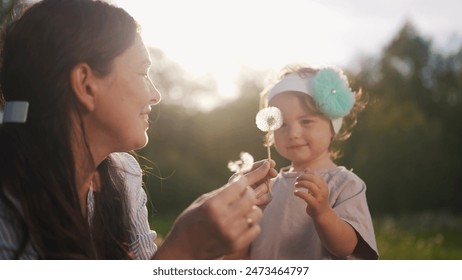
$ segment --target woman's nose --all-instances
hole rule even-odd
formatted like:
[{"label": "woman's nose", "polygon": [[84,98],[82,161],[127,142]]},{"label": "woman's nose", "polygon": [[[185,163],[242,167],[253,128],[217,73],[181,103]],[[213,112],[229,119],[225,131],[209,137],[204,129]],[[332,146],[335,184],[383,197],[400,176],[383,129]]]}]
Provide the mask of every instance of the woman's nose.
[{"label": "woman's nose", "polygon": [[150,94],[152,95],[151,98],[151,105],[155,105],[159,103],[160,103],[161,99],[161,94],[154,84],[150,78],[149,77]]}]

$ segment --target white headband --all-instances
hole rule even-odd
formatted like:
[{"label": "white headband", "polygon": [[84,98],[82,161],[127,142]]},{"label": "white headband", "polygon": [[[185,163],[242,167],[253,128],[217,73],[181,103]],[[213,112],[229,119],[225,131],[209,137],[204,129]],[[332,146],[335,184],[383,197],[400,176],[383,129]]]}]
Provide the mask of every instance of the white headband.
[{"label": "white headband", "polygon": [[[293,91],[304,93],[312,97],[311,91],[309,90],[311,77],[307,77],[305,78],[295,73],[291,73],[287,75],[270,90],[268,94],[268,102],[276,95],[284,92]],[[343,118],[336,118],[331,120],[332,126],[336,135],[339,132],[342,126]]]}]

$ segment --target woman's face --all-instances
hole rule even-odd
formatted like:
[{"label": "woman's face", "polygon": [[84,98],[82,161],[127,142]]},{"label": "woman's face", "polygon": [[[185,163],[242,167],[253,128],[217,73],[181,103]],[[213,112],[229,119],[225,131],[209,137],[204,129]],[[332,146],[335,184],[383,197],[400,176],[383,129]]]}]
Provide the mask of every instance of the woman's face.
[{"label": "woman's face", "polygon": [[129,48],[113,61],[112,69],[109,75],[97,79],[95,109],[91,113],[86,126],[88,139],[95,158],[105,158],[109,153],[134,150],[145,146],[148,141],[147,130],[149,126],[149,114],[152,106],[158,103],[162,97],[150,79],[148,73],[151,63],[149,54],[141,39],[138,35],[134,42]]}]

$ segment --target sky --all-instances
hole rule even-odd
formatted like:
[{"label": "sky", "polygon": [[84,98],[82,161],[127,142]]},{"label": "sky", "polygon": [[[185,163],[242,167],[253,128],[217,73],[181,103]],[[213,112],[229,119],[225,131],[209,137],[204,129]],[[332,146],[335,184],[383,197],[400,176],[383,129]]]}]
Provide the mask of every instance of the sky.
[{"label": "sky", "polygon": [[384,1],[368,0],[195,0],[112,0],[115,4],[125,9],[141,24],[143,37],[147,45],[162,50],[167,57],[177,63],[193,76],[210,75],[218,82],[221,98],[233,98],[236,93],[236,82],[243,69],[250,69],[268,71],[275,74],[286,64],[299,62],[320,65],[332,65],[352,69],[359,56],[377,56],[396,34],[406,21],[411,21],[421,35],[432,40],[436,48],[448,50],[459,49],[462,41],[462,0],[390,0]]}]

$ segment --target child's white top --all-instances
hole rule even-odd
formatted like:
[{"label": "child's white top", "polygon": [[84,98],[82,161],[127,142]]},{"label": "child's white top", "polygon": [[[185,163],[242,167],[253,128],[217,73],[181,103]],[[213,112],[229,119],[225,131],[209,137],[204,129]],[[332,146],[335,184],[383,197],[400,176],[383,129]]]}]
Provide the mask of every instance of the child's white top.
[{"label": "child's white top", "polygon": [[[265,208],[263,217],[260,223],[262,231],[258,238],[251,245],[251,259],[337,259],[324,248],[318,235],[313,221],[306,211],[306,202],[294,195],[296,177],[301,176],[301,172],[289,172],[284,168],[274,180],[273,185],[273,199]],[[336,214],[354,228],[360,238],[354,255],[347,258],[368,259],[378,259],[378,253],[372,221],[366,199],[366,185],[358,176],[343,167],[338,167],[320,172],[329,187],[329,202]]]}]

